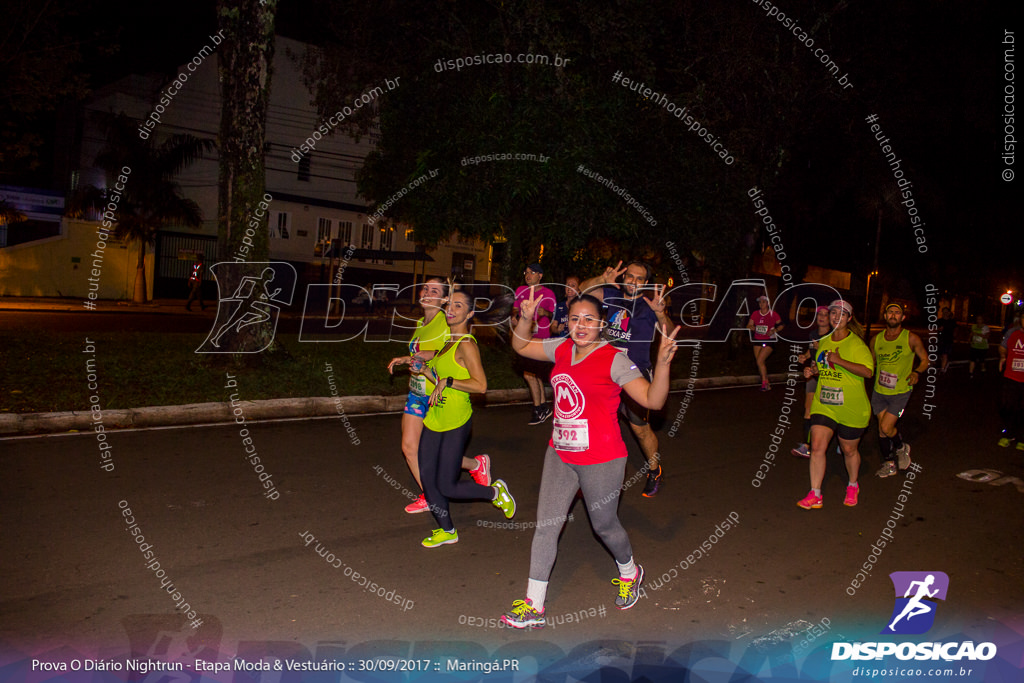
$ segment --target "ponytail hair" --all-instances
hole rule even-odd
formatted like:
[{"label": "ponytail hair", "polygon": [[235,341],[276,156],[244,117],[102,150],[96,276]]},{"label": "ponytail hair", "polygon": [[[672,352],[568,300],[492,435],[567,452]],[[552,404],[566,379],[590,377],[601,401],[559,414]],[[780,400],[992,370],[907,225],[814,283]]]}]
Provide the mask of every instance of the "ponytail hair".
[{"label": "ponytail hair", "polygon": [[847,324],[847,328],[864,342],[865,340],[865,331],[861,323],[851,314]]}]

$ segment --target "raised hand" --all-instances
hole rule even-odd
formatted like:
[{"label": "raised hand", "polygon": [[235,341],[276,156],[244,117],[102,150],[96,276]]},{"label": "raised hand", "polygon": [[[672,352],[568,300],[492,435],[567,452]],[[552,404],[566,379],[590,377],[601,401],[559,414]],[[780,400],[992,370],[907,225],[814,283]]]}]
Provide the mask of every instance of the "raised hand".
[{"label": "raised hand", "polygon": [[660,285],[654,285],[654,293],[655,295],[652,300],[646,297],[642,297],[643,301],[657,314],[663,313],[667,309],[667,304],[664,298],[665,286],[664,284]]},{"label": "raised hand", "polygon": [[682,328],[677,326],[670,334],[667,332],[668,326],[664,325],[659,327],[661,335],[658,352],[658,363],[666,365],[670,363],[676,353],[677,347],[675,340],[676,336]]},{"label": "raised hand", "polygon": [[622,260],[620,260],[616,266],[606,268],[602,276],[602,279],[605,284],[617,286],[616,280],[620,276],[625,273],[627,269],[622,267]]},{"label": "raised hand", "polygon": [[529,295],[528,297],[520,302],[520,313],[521,317],[532,321],[534,317],[540,298],[535,293],[535,286],[530,286]]}]

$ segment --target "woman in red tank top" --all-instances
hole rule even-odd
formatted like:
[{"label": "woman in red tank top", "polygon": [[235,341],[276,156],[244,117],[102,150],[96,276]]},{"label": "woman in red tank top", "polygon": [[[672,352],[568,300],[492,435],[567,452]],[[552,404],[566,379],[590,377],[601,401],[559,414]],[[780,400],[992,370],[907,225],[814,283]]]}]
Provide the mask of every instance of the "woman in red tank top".
[{"label": "woman in red tank top", "polygon": [[601,302],[589,294],[580,296],[570,305],[567,338],[531,339],[530,327],[537,300],[532,293],[521,305],[521,317],[512,340],[514,350],[528,359],[554,361],[551,383],[554,393],[554,426],[545,457],[538,506],[538,519],[532,546],[530,576],[525,600],[515,600],[512,610],[502,616],[503,623],[516,628],[538,628],[544,626],[544,604],[548,581],[556,558],[558,538],[577,491],[582,490],[592,527],[614,556],[620,577],[611,581],[618,586],[617,608],[629,609],[637,602],[644,569],[634,562],[631,545],[617,515],[617,498],[622,486],[626,455],[617,415],[622,390],[644,408],[656,410],[664,405],[669,391],[669,365],[675,353],[674,337],[678,331],[662,336],[652,382],[648,382],[625,354],[600,337],[605,324]]}]

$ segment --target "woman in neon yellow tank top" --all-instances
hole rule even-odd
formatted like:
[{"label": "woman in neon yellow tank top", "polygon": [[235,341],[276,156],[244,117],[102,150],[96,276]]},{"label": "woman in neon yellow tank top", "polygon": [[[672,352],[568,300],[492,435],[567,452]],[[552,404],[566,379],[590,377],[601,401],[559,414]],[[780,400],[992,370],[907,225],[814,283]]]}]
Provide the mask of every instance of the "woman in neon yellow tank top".
[{"label": "woman in neon yellow tank top", "polygon": [[[389,364],[388,371],[392,374],[397,366],[407,365],[410,370],[409,392],[402,417],[402,449],[408,466],[421,490],[422,486],[418,464],[418,452],[424,419],[428,409],[428,399],[434,387],[424,372],[426,362],[448,342],[449,328],[442,308],[447,291],[447,285],[443,278],[433,275],[425,280],[420,291],[419,302],[425,315],[417,321],[415,330],[409,343],[409,355],[393,358]],[[469,471],[476,482],[485,485],[490,485],[490,460],[488,455],[480,455],[473,459],[463,458],[462,468]],[[411,503],[405,507],[405,511],[412,514],[425,512],[429,509],[425,497],[422,493]]]},{"label": "woman in neon yellow tank top", "polygon": [[433,534],[422,541],[422,545],[429,548],[458,542],[458,536],[449,511],[449,499],[490,499],[509,519],[515,514],[515,502],[503,481],[498,478],[491,487],[471,481],[460,480],[462,458],[471,433],[472,413],[470,394],[486,392],[487,382],[476,341],[470,333],[474,303],[472,298],[463,291],[452,291],[449,296],[446,315],[451,335],[445,346],[436,353],[428,364],[428,372],[435,385],[429,399],[429,409],[424,421],[418,456],[421,480],[429,509],[438,525]]}]

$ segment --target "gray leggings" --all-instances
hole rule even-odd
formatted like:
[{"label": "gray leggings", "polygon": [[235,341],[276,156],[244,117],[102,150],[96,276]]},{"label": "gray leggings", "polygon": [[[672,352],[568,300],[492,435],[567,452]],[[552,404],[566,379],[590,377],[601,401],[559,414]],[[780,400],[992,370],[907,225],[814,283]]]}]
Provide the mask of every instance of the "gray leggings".
[{"label": "gray leggings", "polygon": [[537,522],[531,553],[530,579],[548,581],[557,553],[557,543],[570,506],[578,490],[582,490],[592,526],[619,564],[627,564],[633,555],[628,537],[617,516],[618,494],[623,482],[626,458],[621,458],[595,465],[572,465],[564,463],[553,448],[549,446],[545,456],[538,503]]}]

